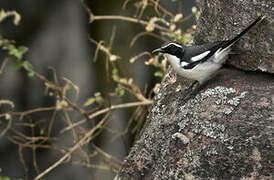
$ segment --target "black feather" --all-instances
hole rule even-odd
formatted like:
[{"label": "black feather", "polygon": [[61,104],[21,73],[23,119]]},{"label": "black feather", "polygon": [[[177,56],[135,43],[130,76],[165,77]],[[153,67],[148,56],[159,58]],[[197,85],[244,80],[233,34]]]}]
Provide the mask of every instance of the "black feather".
[{"label": "black feather", "polygon": [[[224,50],[225,49],[230,47],[234,44],[246,33],[254,26],[259,22],[264,19],[264,16],[260,16],[248,26],[240,33],[232,39],[228,41],[220,41],[212,44],[216,44],[214,45],[208,49],[203,51],[207,51],[207,50],[211,51],[208,55],[201,59],[201,60],[193,62],[190,61],[190,57],[188,60],[189,64],[186,66],[184,66],[184,69],[191,69],[195,67],[198,64],[206,61],[216,53],[220,48]],[[201,46],[203,46],[202,44]]]}]

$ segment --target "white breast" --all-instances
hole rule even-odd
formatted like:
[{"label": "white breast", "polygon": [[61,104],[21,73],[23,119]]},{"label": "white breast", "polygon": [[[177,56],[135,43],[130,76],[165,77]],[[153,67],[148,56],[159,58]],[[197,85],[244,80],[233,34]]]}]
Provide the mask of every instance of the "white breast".
[{"label": "white breast", "polygon": [[186,78],[199,81],[200,84],[202,84],[206,81],[210,79],[217,71],[217,70],[221,68],[222,64],[216,63],[213,59],[197,65],[194,68],[190,69],[184,69],[184,68],[180,66],[180,59],[175,56],[167,54],[166,55],[169,62],[170,62],[176,73]]}]

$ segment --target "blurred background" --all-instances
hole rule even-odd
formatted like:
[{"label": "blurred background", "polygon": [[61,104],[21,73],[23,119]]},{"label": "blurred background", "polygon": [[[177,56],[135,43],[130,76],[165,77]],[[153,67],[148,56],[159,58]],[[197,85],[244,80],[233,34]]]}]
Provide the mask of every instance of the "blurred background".
[{"label": "blurred background", "polygon": [[[185,43],[191,40],[196,11],[194,0],[171,0],[167,1],[149,0],[88,0],[84,1],[78,0],[0,0],[0,10],[9,11],[15,10],[21,17],[19,25],[14,25],[12,15],[0,22],[0,34],[2,39],[13,40],[16,47],[25,46],[28,50],[23,58],[31,63],[35,72],[39,73],[30,78],[24,68],[14,68],[14,57],[3,47],[0,52],[0,100],[8,100],[13,103],[14,109],[4,102],[0,103],[0,161],[0,176],[6,176],[12,178],[33,179],[61,158],[83,137],[103,119],[108,119],[102,128],[95,131],[92,140],[76,150],[63,162],[46,175],[44,179],[113,179],[123,160],[128,153],[142,127],[146,114],[148,106],[135,106],[131,108],[124,108],[106,113],[89,120],[76,129],[67,132],[61,131],[70,124],[77,122],[95,113],[112,105],[134,102],[148,102],[153,96],[152,90],[161,80],[164,67],[158,63],[153,62],[154,58],[148,53],[169,40],[175,40]],[[108,15],[116,15],[133,18],[128,20],[106,17]],[[155,21],[162,29],[153,26]],[[34,109],[38,111],[22,113]],[[60,108],[60,102],[66,103]],[[47,80],[39,78],[39,74]],[[153,19],[154,16],[162,19]],[[134,64],[129,62],[135,60]],[[6,117],[11,114],[11,118]]]}]

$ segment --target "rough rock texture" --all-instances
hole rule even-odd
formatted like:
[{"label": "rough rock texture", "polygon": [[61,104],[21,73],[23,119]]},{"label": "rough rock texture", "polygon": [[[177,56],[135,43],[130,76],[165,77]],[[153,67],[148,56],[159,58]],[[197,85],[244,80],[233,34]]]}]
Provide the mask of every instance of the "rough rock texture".
[{"label": "rough rock texture", "polygon": [[222,0],[198,0],[201,11],[201,15],[198,22],[197,32],[195,36],[195,40],[196,44],[207,42],[226,40],[232,38],[253,21],[257,18],[257,14],[261,14],[265,15],[267,20],[264,21],[255,27],[250,31],[239,41],[235,47],[235,51],[240,54],[239,59],[227,62],[239,68],[246,70],[261,70],[261,71],[274,73],[274,4],[274,0],[228,0],[230,1]]},{"label": "rough rock texture", "polygon": [[[238,56],[234,56],[232,66],[221,69],[216,77],[203,86],[197,95],[187,101],[183,99],[186,88],[191,82],[179,76],[176,77],[170,68],[167,73],[155,98],[155,102],[147,118],[147,122],[139,139],[131,150],[116,178],[125,180],[132,179],[136,180],[143,179],[222,179],[274,179],[274,74],[268,72],[274,72],[273,43],[273,1],[258,1],[233,0],[229,1],[219,0],[200,0],[202,13],[198,26],[198,32],[196,36],[196,42],[207,37],[211,40],[222,40],[233,36],[252,19],[256,18],[256,10],[261,10],[261,13],[268,14],[267,20],[253,30],[239,44],[238,48],[246,53]],[[245,71],[247,70],[258,70],[256,71]],[[235,27],[232,22],[236,22]]]},{"label": "rough rock texture", "polygon": [[168,73],[158,94],[155,99],[155,103],[150,112],[147,124],[140,139],[137,142],[124,162],[123,166],[119,174],[120,179],[195,179],[212,178],[219,179],[244,178],[273,179],[274,167],[274,75],[257,72],[244,72],[231,68],[227,68],[220,71],[217,77],[204,87],[196,97],[184,103],[181,98],[182,94],[180,86],[184,86],[182,78],[178,77],[177,81],[174,84],[174,74]]}]

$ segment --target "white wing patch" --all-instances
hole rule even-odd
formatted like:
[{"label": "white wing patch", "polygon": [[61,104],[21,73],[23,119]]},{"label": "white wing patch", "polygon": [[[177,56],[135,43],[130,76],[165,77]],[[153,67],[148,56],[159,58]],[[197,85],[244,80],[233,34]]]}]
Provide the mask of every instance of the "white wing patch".
[{"label": "white wing patch", "polygon": [[190,63],[188,63],[184,61],[183,61],[180,63],[181,67],[184,67],[188,65]]},{"label": "white wing patch", "polygon": [[203,52],[203,53],[198,55],[191,58],[191,62],[192,60],[193,62],[198,61],[202,59],[210,53],[210,51],[207,51]]},{"label": "white wing patch", "polygon": [[221,48],[216,51],[214,55],[214,59],[213,60],[215,63],[222,64],[227,60],[228,56],[229,53],[231,49],[230,46],[224,49]]}]

